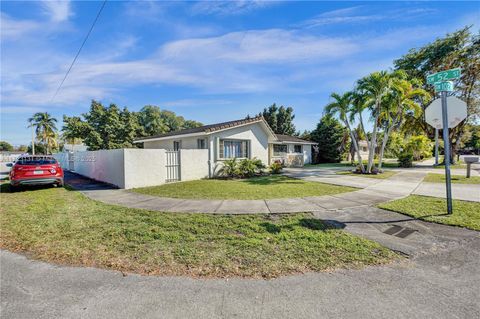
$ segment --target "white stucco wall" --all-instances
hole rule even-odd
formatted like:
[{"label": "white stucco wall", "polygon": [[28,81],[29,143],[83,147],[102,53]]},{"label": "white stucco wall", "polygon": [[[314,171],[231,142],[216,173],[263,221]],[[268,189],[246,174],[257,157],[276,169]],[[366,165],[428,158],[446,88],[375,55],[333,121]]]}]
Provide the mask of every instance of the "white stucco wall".
[{"label": "white stucco wall", "polygon": [[124,149],[116,149],[114,150],[101,150],[95,151],[75,152],[74,161],[74,168],[76,173],[93,179],[115,185],[121,188],[125,188],[124,161]]},{"label": "white stucco wall", "polygon": [[59,153],[53,154],[53,156],[59,163],[63,170],[64,169],[68,169],[69,167],[68,157],[68,153],[66,152],[61,152]]},{"label": "white stucco wall", "polygon": [[181,141],[181,149],[197,149],[198,143],[197,145],[197,140],[201,138],[207,138],[205,137],[200,136],[196,137],[182,137],[184,138],[172,137],[171,139],[154,141],[150,141],[144,142],[144,149],[160,149],[173,150],[173,142],[176,141]]},{"label": "white stucco wall", "polygon": [[165,149],[124,149],[124,188],[128,189],[133,188],[152,186],[160,185],[165,183],[166,172],[165,165]]},{"label": "white stucco wall", "polygon": [[218,157],[218,147],[217,142],[221,139],[231,139],[250,140],[250,158],[257,158],[261,160],[264,164],[268,164],[268,135],[264,130],[259,123],[254,123],[252,124],[234,128],[227,130],[214,133],[210,137],[215,145],[215,149],[214,158],[216,161],[220,160]]},{"label": "white stucco wall", "polygon": [[209,177],[208,153],[208,149],[180,149],[180,177],[182,181],[196,180]]}]

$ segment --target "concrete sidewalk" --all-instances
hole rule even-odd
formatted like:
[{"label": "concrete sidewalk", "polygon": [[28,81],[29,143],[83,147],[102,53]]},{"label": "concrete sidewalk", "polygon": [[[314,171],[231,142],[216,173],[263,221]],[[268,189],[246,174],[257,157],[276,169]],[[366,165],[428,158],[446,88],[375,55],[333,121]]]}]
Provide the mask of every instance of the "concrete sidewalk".
[{"label": "concrete sidewalk", "polygon": [[[452,183],[452,196],[454,199],[470,201],[480,202],[480,184],[456,184]],[[446,187],[444,183],[432,183],[423,182],[419,186],[413,193],[414,194],[435,197],[446,198],[446,193],[445,189]]]},{"label": "concrete sidewalk", "polygon": [[75,174],[66,173],[66,183],[81,191],[85,195],[92,199],[111,204],[134,208],[139,208],[167,212],[178,212],[232,214],[252,214],[306,212],[328,209],[340,209],[375,205],[379,203],[407,196],[417,187],[421,180],[418,176],[412,176],[408,173],[399,173],[397,178],[386,180],[375,180],[374,184],[362,190],[340,194],[300,198],[288,198],[257,200],[219,200],[187,199],[165,198],[141,194],[125,190],[114,189],[110,187]]}]

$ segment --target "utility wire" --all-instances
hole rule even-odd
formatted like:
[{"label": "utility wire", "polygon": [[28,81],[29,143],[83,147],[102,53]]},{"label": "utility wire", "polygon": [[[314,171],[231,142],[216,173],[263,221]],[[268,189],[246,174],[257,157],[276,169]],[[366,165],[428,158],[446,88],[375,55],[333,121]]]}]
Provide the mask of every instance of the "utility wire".
[{"label": "utility wire", "polygon": [[90,35],[106,4],[107,0],[104,0],[97,14],[95,19],[92,24],[81,45],[74,58],[70,66],[60,84],[52,98],[50,102],[54,102],[53,101],[57,95],[65,81],[71,70],[84,46]]}]

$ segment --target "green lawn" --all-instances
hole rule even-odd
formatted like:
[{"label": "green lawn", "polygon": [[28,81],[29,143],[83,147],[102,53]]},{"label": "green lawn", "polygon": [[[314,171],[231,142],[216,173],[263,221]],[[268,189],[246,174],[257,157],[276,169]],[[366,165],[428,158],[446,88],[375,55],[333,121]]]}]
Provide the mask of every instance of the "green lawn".
[{"label": "green lawn", "polygon": [[332,185],[306,181],[287,177],[282,175],[272,175],[270,176],[257,177],[241,180],[229,180],[211,179],[191,181],[174,183],[151,187],[133,189],[133,191],[144,194],[163,197],[198,199],[238,199],[242,200],[253,199],[289,198],[311,196],[330,195],[357,190],[355,188]]},{"label": "green lawn", "polygon": [[[480,177],[478,176],[471,176],[470,178],[466,178],[466,176],[462,175],[452,175],[451,178],[452,183],[463,184],[480,184]],[[445,183],[445,175],[443,174],[430,173],[424,178],[424,182],[439,183]]]},{"label": "green lawn", "polygon": [[369,178],[382,179],[386,179],[396,174],[398,172],[390,171],[383,171],[383,173],[377,174],[361,174],[355,173],[351,171],[339,171],[335,173],[341,175],[347,175],[361,177]]},{"label": "green lawn", "polygon": [[480,203],[456,200],[453,200],[453,215],[446,215],[446,200],[439,198],[414,195],[411,195],[405,198],[385,203],[379,204],[378,207],[397,212],[427,221],[434,222],[442,224],[460,226],[475,230],[480,230]]},{"label": "green lawn", "polygon": [[338,229],[333,229],[306,213],[285,215],[223,215],[164,213],[114,206],[91,200],[77,192],[55,188],[43,188],[21,192],[8,193],[8,184],[2,186],[2,205],[0,209],[0,248],[27,254],[31,257],[53,263],[97,267],[144,274],[163,275],[180,275],[218,277],[240,276],[269,278],[287,274],[327,270],[338,268],[357,268],[366,265],[382,264],[398,258],[396,254],[374,242],[348,234]]}]

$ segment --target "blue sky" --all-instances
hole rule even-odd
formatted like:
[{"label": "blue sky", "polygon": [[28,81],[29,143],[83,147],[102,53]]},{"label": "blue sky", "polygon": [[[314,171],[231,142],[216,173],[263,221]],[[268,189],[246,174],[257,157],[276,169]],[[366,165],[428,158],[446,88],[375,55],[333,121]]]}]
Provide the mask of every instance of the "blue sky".
[{"label": "blue sky", "polygon": [[480,2],[263,2],[259,1],[211,2],[109,1],[106,6],[93,32],[60,92],[52,102],[53,96],[102,3],[94,1],[59,1],[39,2],[1,1],[1,139],[16,145],[29,143],[30,135],[26,120],[35,112],[48,111],[61,121],[62,114],[77,115],[88,110],[91,99],[139,110],[143,105],[152,104],[206,124],[240,118],[248,114],[255,114],[274,102],[294,107],[296,128],[301,130],[314,128],[332,91],[341,92],[352,88],[356,79],[373,71],[390,68],[393,61],[411,48],[420,46],[466,25],[473,24],[477,32],[480,15]]}]

